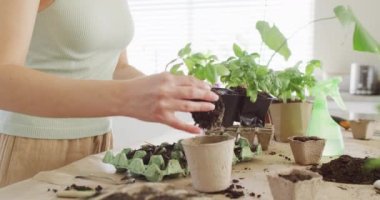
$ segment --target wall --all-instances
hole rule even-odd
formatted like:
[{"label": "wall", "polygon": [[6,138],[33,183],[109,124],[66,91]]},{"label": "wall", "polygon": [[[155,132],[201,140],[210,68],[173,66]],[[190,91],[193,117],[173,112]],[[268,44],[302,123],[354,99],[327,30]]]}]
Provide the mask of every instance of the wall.
[{"label": "wall", "polygon": [[[343,89],[348,89],[349,79],[350,65],[354,62],[366,64],[377,65],[378,75],[380,77],[380,56],[373,55],[369,53],[355,52],[352,49],[352,29],[344,29],[338,21],[334,19],[334,20],[319,22],[315,24],[314,45],[314,57],[321,60],[325,69],[325,75],[342,75],[345,81],[342,83]],[[380,0],[315,0],[315,19],[326,17],[334,16],[333,10],[336,5],[349,5],[357,17],[372,35],[375,39],[380,40],[380,21],[379,23],[380,14],[378,10],[380,7]]]}]

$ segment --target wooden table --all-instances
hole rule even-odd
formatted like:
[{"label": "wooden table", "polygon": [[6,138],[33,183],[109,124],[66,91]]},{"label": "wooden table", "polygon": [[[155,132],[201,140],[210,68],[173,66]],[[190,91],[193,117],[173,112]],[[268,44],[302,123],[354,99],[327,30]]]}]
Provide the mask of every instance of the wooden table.
[{"label": "wooden table", "polygon": [[[105,190],[114,188],[117,186],[94,181],[75,179],[74,177],[78,175],[84,175],[92,173],[101,174],[107,174],[111,177],[117,177],[112,166],[100,162],[104,154],[90,156],[59,169],[47,172],[43,172],[32,178],[0,189],[0,199],[37,199],[42,200],[57,199],[54,192],[48,192],[48,189],[55,189],[62,190],[67,186],[75,183],[79,185],[88,185],[93,186],[100,185],[104,186]],[[233,178],[239,180],[239,185],[243,186],[246,195],[243,199],[258,199],[249,196],[250,191],[261,195],[259,199],[266,200],[272,199],[268,183],[266,177],[267,174],[273,173],[294,168],[305,168],[294,163],[289,144],[272,141],[268,151],[249,162],[239,164],[233,167]],[[360,185],[340,184],[327,182],[323,182],[318,198],[322,200],[326,199],[342,199],[346,200],[353,199],[363,199],[367,200],[376,199],[380,199],[380,194],[377,195],[372,185]],[[357,157],[380,157],[380,137],[375,137],[371,140],[366,141],[362,140],[354,140],[351,133],[345,131],[345,154]],[[148,143],[159,144],[165,141],[170,142],[174,142],[183,137],[190,137],[188,135],[172,133],[147,141]],[[173,180],[165,180],[164,182],[173,184],[177,187],[192,190],[190,178],[181,178]],[[222,195],[213,195],[212,199],[227,199]],[[328,162],[333,157],[324,157],[321,162]],[[292,158],[291,162],[283,158],[280,154]],[[277,152],[271,156],[270,152]]]}]

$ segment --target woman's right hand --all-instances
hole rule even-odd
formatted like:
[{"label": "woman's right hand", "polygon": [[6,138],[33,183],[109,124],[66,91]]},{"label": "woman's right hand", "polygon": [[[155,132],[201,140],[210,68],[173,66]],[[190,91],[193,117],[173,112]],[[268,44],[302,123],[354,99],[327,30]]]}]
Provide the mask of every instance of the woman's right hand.
[{"label": "woman's right hand", "polygon": [[[122,111],[127,115],[141,120],[162,123],[166,124],[174,128],[193,133],[199,133],[201,129],[195,126],[184,122],[180,120],[175,116],[175,112],[189,112],[210,111],[215,108],[212,102],[218,100],[218,95],[212,92],[210,86],[204,82],[190,76],[174,75],[166,72],[162,73],[126,81],[125,82],[125,103],[122,107]],[[202,101],[192,101],[196,99]]]}]

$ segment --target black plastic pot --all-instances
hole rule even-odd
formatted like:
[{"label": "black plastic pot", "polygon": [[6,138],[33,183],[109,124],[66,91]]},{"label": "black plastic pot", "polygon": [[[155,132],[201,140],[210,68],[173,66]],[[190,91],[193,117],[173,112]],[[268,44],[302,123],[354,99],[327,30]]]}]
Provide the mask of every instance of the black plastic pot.
[{"label": "black plastic pot", "polygon": [[259,93],[255,102],[250,101],[249,97],[244,97],[243,102],[243,104],[239,114],[239,118],[237,120],[244,123],[248,126],[252,124],[254,126],[261,125],[263,128],[265,124],[265,119],[270,105],[274,98],[271,96],[265,93]]},{"label": "black plastic pot", "polygon": [[224,111],[224,115],[222,123],[223,128],[224,127],[229,127],[233,125],[234,121],[236,121],[236,119],[239,119],[239,115],[241,108],[242,103],[245,97],[245,96],[240,93],[240,92],[225,88],[213,88],[214,91],[219,94],[220,97],[224,105],[225,110]]}]

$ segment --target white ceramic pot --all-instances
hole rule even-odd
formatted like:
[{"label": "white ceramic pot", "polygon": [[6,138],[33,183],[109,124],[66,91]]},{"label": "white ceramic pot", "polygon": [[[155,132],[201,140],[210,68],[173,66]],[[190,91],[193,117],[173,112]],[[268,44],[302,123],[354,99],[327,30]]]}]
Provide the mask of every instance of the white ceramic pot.
[{"label": "white ceramic pot", "polygon": [[232,166],[234,145],[235,138],[228,135],[215,135],[211,136],[203,136],[185,139],[181,142],[183,146],[191,176],[192,184],[195,189],[202,192],[215,192],[227,189],[231,183]]}]

